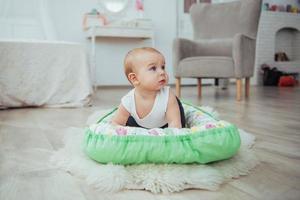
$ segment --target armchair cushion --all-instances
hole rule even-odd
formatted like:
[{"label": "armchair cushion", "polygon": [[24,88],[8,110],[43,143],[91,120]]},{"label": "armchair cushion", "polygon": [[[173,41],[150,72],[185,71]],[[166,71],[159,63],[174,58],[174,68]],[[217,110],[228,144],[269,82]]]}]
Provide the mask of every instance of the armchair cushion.
[{"label": "armchair cushion", "polygon": [[174,68],[175,77],[177,73],[183,74],[178,71],[182,71],[183,70],[178,68],[180,68],[179,63],[184,59],[190,57],[196,57],[203,56],[214,57],[219,56],[228,57],[232,57],[232,52],[233,40],[229,38],[223,39],[218,39],[200,40],[194,41],[186,39],[180,38],[176,38],[173,43],[173,61],[175,69]]},{"label": "armchair cushion", "polygon": [[231,57],[217,56],[200,56],[196,57],[192,57],[186,58],[180,61],[179,64],[178,70],[176,70],[176,75],[179,77],[193,77],[198,78],[196,77],[211,78],[227,78],[234,77],[233,59]]}]

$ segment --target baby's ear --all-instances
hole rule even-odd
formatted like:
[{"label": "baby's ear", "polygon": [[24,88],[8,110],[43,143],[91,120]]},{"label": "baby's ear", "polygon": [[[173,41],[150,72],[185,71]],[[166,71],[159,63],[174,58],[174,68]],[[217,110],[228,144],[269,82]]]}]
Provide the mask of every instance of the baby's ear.
[{"label": "baby's ear", "polygon": [[128,75],[128,79],[134,86],[139,84],[139,82],[135,73],[131,72],[133,73],[129,73]]}]

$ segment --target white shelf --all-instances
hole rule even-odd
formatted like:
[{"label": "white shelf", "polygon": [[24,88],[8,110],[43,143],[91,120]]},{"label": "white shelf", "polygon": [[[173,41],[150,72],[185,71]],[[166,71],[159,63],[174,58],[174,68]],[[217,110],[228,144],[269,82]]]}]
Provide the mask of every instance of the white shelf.
[{"label": "white shelf", "polygon": [[120,27],[102,26],[94,26],[96,27],[92,27],[87,30],[86,33],[87,38],[98,37],[109,37],[128,38],[138,38],[145,39],[150,38],[152,39],[154,35],[153,29],[149,28],[129,27]]},{"label": "white shelf", "polygon": [[300,17],[300,14],[298,13],[285,12],[273,11],[263,11],[262,10],[261,15],[268,15],[272,17],[276,16],[277,17]]}]

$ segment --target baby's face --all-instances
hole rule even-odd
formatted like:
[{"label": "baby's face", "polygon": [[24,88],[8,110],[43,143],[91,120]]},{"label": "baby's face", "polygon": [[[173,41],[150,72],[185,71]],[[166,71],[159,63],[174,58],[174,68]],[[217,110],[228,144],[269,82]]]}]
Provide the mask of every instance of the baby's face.
[{"label": "baby's face", "polygon": [[138,87],[147,90],[155,91],[153,90],[159,90],[163,87],[168,83],[168,75],[166,71],[165,70],[165,61],[164,57],[160,54],[155,52],[145,52],[147,53],[140,54],[137,58],[134,63],[134,67],[136,72],[136,75],[138,82],[137,88]]}]

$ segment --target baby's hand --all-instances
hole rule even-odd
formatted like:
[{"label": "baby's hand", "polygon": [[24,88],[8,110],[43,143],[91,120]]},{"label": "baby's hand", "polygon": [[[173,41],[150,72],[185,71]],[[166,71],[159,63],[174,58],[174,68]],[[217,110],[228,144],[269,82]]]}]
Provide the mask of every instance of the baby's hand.
[{"label": "baby's hand", "polygon": [[168,127],[173,128],[182,128],[180,114],[179,106],[176,98],[174,94],[170,92],[169,100],[166,115],[168,123]]},{"label": "baby's hand", "polygon": [[111,123],[115,125],[123,125],[123,127],[126,123],[130,114],[127,111],[121,104],[116,112],[115,116],[112,118]]}]

